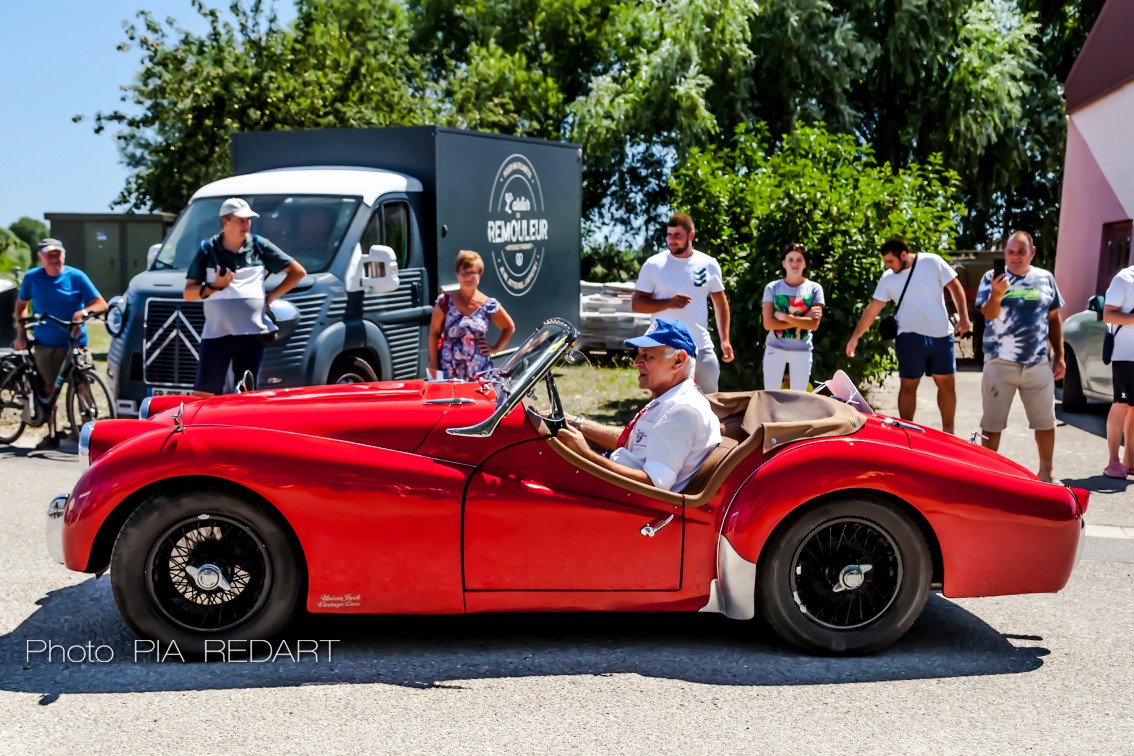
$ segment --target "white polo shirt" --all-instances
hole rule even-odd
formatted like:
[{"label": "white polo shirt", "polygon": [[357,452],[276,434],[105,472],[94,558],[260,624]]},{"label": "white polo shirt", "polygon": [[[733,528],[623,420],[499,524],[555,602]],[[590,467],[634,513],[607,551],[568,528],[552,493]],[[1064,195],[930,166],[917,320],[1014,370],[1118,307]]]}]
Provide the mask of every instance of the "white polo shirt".
[{"label": "white polo shirt", "polygon": [[650,402],[634,424],[626,447],[615,450],[611,456],[612,461],[646,472],[655,487],[679,492],[683,490],[708,455],[721,441],[719,422],[706,398],[696,387],[693,380],[689,378]]}]

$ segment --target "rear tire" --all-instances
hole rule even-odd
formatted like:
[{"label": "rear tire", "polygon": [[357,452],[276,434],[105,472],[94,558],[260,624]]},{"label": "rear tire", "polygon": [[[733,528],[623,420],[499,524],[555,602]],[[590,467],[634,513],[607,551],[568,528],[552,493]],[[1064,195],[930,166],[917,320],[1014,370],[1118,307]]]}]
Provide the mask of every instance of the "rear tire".
[{"label": "rear tire", "polygon": [[328,383],[332,384],[377,382],[378,377],[373,367],[363,358],[356,356],[350,357],[341,357],[335,361],[329,374]]},{"label": "rear tire", "polygon": [[1085,411],[1087,407],[1087,400],[1082,387],[1081,374],[1075,353],[1066,343],[1064,347],[1065,357],[1065,373],[1062,384],[1062,407],[1064,411],[1076,413]]},{"label": "rear tire", "polygon": [[68,423],[71,427],[73,435],[77,437],[84,423],[104,419],[113,419],[116,415],[114,405],[109,389],[99,374],[93,370],[88,369],[72,373],[72,378],[68,383],[66,402]]},{"label": "rear tire", "polygon": [[906,633],[923,610],[933,570],[928,546],[919,528],[895,508],[873,499],[856,498],[834,501],[806,510],[775,532],[761,557],[758,572],[758,599],[765,619],[786,642],[810,653],[848,655],[873,653],[893,643]]},{"label": "rear tire", "polygon": [[141,637],[176,645],[182,654],[200,657],[208,650],[222,647],[221,641],[273,638],[287,626],[299,605],[303,582],[296,552],[286,532],[266,511],[244,500],[221,492],[205,490],[150,498],[129,516],[116,539],[111,560],[111,584],[116,605],[128,625]]}]

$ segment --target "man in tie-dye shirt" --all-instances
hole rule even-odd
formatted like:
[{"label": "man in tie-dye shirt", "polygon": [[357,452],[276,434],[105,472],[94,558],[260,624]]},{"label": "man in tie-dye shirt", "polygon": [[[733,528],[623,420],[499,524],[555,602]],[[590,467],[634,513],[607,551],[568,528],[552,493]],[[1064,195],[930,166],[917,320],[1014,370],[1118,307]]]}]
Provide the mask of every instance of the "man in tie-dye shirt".
[{"label": "man in tie-dye shirt", "polygon": [[1065,373],[1060,308],[1064,303],[1052,273],[1031,265],[1036,251],[1030,234],[1018,230],[1010,236],[1004,250],[1005,274],[995,277],[990,270],[981,280],[976,301],[986,321],[983,345],[985,357],[982,379],[983,414],[981,424],[986,446],[996,451],[1015,393],[1019,391],[1031,427],[1035,434],[1040,460],[1038,475],[1044,481],[1053,481],[1052,465],[1055,437],[1054,384]]}]

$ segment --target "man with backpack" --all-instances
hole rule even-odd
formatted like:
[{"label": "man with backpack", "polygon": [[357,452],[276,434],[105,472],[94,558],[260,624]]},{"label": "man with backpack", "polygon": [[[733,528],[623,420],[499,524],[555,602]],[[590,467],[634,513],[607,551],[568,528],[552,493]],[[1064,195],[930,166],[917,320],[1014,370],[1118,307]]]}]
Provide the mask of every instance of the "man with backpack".
[{"label": "man with backpack", "polygon": [[[189,264],[183,296],[187,301],[204,300],[205,325],[200,348],[198,369],[194,390],[199,397],[221,393],[230,364],[237,381],[248,371],[258,377],[264,349],[263,336],[270,332],[265,322],[265,310],[273,301],[289,291],[307,274],[304,267],[268,240],[250,233],[251,219],[258,216],[242,198],[229,198],[220,205],[221,233],[201,242],[198,253]],[[272,292],[265,294],[264,281],[270,273],[285,272],[285,278]]]}]

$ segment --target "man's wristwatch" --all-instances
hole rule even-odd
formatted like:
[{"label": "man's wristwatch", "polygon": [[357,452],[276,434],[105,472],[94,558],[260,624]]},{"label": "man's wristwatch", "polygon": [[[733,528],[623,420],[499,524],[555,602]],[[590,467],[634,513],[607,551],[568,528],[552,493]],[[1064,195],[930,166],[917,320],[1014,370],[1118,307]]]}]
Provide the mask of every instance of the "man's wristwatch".
[{"label": "man's wristwatch", "polygon": [[585,418],[582,416],[575,415],[569,422],[569,424],[576,428],[581,430],[582,424]]}]

